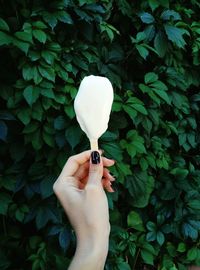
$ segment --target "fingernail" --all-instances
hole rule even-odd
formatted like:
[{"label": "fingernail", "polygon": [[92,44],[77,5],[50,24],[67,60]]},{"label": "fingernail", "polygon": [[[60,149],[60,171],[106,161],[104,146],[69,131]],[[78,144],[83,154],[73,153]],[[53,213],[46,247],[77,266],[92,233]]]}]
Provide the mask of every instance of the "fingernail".
[{"label": "fingernail", "polygon": [[116,178],[116,177],[111,171],[110,174],[115,180]]},{"label": "fingernail", "polygon": [[112,193],[116,191],[111,187],[110,186],[110,192]]},{"label": "fingernail", "polygon": [[100,155],[98,151],[93,151],[91,154],[91,158],[92,164],[99,164],[100,162]]}]

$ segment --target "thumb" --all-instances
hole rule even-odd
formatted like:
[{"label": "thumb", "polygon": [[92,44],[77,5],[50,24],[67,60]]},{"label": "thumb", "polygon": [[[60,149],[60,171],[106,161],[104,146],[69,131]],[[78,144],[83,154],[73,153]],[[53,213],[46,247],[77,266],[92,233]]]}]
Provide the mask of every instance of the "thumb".
[{"label": "thumb", "polygon": [[89,174],[88,181],[87,185],[93,184],[97,184],[97,185],[101,184],[101,180],[103,175],[103,165],[101,157],[99,152],[97,151],[93,151],[91,154],[90,165],[89,170]]}]

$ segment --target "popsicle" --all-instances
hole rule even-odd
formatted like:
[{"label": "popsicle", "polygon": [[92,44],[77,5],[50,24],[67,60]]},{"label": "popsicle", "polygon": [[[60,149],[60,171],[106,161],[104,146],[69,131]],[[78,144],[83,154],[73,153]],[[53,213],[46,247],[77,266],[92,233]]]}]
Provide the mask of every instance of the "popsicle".
[{"label": "popsicle", "polygon": [[86,134],[90,142],[91,150],[98,150],[98,140],[105,131],[107,130],[113,101],[113,88],[111,82],[105,77],[91,75],[85,77],[81,82],[78,92],[75,98],[74,105],[77,120],[81,128]]}]

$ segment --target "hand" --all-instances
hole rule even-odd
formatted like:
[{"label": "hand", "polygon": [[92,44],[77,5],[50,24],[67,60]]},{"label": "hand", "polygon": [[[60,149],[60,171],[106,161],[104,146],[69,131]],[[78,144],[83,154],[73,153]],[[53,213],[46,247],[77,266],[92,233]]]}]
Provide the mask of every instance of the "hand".
[{"label": "hand", "polygon": [[[106,188],[109,192],[113,192],[110,183],[115,180],[110,174],[107,168],[105,168],[113,165],[115,161],[102,157],[102,159],[97,151],[92,152],[92,161],[98,164],[91,164],[90,159],[91,151],[84,151],[86,152],[70,157],[66,163],[60,175],[56,181],[53,187],[55,193],[62,205],[71,223],[75,230],[77,238],[77,247],[75,256],[69,269],[103,269],[101,268],[104,264],[108,249],[108,242],[110,230],[109,215],[107,198],[103,188]],[[90,268],[96,259],[95,268]],[[86,264],[84,268],[84,260]],[[97,266],[99,261],[99,268]]]}]

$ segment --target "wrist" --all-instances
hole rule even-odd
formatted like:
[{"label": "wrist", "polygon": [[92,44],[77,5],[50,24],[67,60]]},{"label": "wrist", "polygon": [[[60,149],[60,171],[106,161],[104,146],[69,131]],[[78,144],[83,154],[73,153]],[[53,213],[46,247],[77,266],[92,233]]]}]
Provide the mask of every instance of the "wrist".
[{"label": "wrist", "polygon": [[77,234],[77,246],[76,250],[79,254],[83,254],[85,255],[90,254],[94,254],[95,256],[105,254],[105,252],[107,256],[108,247],[109,243],[109,239],[110,229],[107,229],[103,231],[90,232],[84,233],[86,234],[80,233],[82,234]]},{"label": "wrist", "polygon": [[79,234],[77,234],[77,245],[75,254],[71,264],[69,268],[69,270],[73,270],[77,269],[82,270],[94,270],[92,269],[100,270],[104,269],[104,266],[106,259],[108,251],[109,242],[109,238],[110,228],[109,230],[103,233],[99,232],[96,232],[96,234],[92,233],[85,234],[85,235],[81,234],[81,238]]}]

